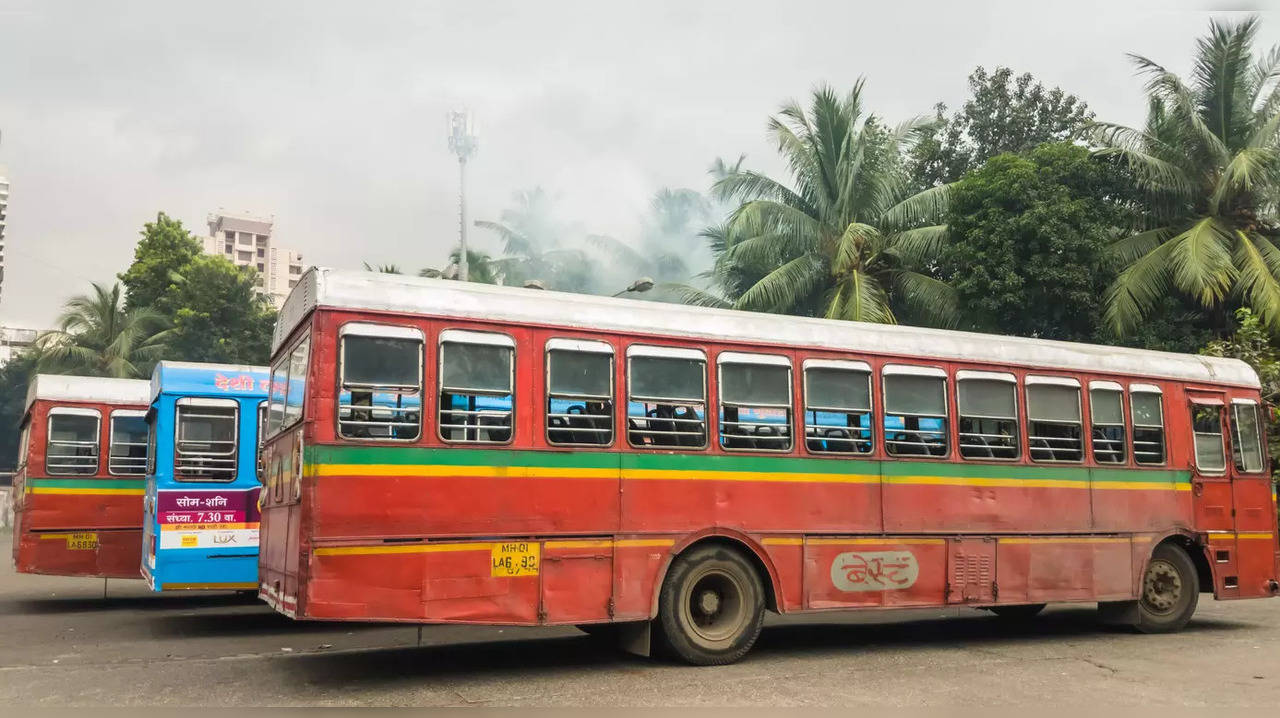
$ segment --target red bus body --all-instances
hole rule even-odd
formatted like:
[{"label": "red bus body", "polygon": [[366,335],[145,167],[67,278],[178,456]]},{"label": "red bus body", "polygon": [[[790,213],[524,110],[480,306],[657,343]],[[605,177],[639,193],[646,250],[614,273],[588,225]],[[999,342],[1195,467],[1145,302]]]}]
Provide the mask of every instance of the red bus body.
[{"label": "red bus body", "polygon": [[[123,578],[140,578],[139,563],[141,554],[145,465],[136,459],[123,468],[119,457],[111,461],[113,417],[142,419],[149,405],[149,381],[40,375],[31,383],[23,425],[21,454],[13,485],[14,512],[13,557],[17,572],[54,575]],[[96,452],[86,451],[73,472],[57,468],[57,458],[48,456],[51,416],[99,417]]]},{"label": "red bus body", "polygon": [[[1268,471],[1205,473],[1194,469],[1188,402],[1259,402],[1257,379],[1242,363],[1150,352],[919,329],[842,323],[315,269],[304,277],[280,314],[273,367],[300,341],[310,341],[302,419],[266,439],[259,595],[293,618],[528,625],[639,621],[655,618],[663,578],[674,557],[694,545],[715,541],[745,551],[763,578],[769,607],[785,613],[842,609],[1135,600],[1153,547],[1172,538],[1189,548],[1206,590],[1223,599],[1275,596],[1280,568],[1274,491]],[[1157,466],[1099,464],[1091,453],[1069,466],[1034,464],[1024,430],[1016,461],[962,459],[953,447],[946,459],[891,457],[884,452],[882,374],[887,366],[926,366],[946,372],[948,416],[957,417],[956,372],[997,370],[1017,377],[1019,425],[1026,426],[1025,383],[1033,375],[1122,385],[1126,398],[1139,385],[1161,395],[1167,459]],[[873,371],[874,450],[854,458],[816,455],[803,440],[770,455],[724,449],[717,440],[717,358],[727,351],[786,357],[791,365],[793,417],[803,416],[805,360],[857,360]],[[346,440],[336,433],[340,331],[353,321],[411,329],[425,338],[421,434],[412,441]],[[501,333],[514,342],[514,433],[509,443],[492,447],[443,442],[435,429],[438,339],[446,329]],[[628,444],[627,354],[633,344],[704,351],[707,363],[706,446],[700,449],[642,449]],[[613,348],[614,432],[611,446],[566,448],[547,443],[545,349],[550,339],[593,340]],[[835,348],[827,332],[856,337],[850,349]],[[948,421],[949,447],[957,446],[957,421]],[[1082,437],[1091,437],[1086,390]]]}]

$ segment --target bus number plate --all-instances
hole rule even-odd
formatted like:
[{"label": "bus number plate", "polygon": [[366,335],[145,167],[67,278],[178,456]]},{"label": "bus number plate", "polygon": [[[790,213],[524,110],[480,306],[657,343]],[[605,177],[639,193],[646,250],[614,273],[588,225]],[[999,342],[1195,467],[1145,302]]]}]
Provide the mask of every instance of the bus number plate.
[{"label": "bus number plate", "polygon": [[67,536],[66,542],[68,550],[97,550],[98,546],[98,535],[95,533],[74,533]]},{"label": "bus number plate", "polygon": [[507,542],[494,544],[491,550],[491,577],[513,577],[537,575],[539,571],[540,555],[540,544],[536,542]]}]

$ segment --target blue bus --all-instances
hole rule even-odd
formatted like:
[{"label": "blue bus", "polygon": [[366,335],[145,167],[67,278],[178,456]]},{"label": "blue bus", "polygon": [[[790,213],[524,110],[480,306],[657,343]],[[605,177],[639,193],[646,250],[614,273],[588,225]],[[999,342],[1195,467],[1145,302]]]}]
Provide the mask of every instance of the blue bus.
[{"label": "blue bus", "polygon": [[259,512],[258,440],[265,417],[269,383],[267,367],[188,363],[163,361],[156,366],[151,379],[151,404],[147,415],[149,448],[144,507],[142,574],[153,591],[208,589],[257,591]]}]

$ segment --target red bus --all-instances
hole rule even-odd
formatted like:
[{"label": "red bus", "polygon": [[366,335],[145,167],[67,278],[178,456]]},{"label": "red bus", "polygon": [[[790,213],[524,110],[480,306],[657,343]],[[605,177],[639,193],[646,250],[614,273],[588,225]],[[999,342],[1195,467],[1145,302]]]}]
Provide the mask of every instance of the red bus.
[{"label": "red bus", "polygon": [[769,315],[368,273],[313,270],[302,276],[276,323],[262,499],[260,595],[279,611],[299,619],[532,625],[567,624],[616,633],[627,648],[646,654],[651,641],[692,664],[725,663],[743,656],[759,633],[764,613],[964,605],[1025,618],[1052,602],[1098,602],[1105,618],[1152,632],[1179,629],[1190,619],[1201,591],[1222,599],[1274,596],[1279,590],[1276,504],[1263,439],[1258,377],[1246,364],[1233,360],[970,333]]},{"label": "red bus", "polygon": [[13,556],[16,570],[24,573],[140,579],[144,485],[147,451],[146,415],[150,399],[150,385],[148,381],[38,374],[29,385],[13,488],[14,509]]}]

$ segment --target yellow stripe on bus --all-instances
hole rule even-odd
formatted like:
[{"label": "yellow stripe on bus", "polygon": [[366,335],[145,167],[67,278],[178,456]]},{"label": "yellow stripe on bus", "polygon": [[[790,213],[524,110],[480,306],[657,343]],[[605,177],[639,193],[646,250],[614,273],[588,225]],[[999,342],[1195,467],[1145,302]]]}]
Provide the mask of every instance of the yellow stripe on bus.
[{"label": "yellow stripe on bus", "polygon": [[41,495],[136,495],[140,496],[145,494],[145,489],[140,489],[76,488],[27,487],[26,493]]},{"label": "yellow stripe on bus", "polygon": [[1130,543],[1131,539],[1127,537],[1011,537],[1007,538],[1001,537],[997,542],[1005,544],[1031,544],[1042,543],[1065,544],[1090,543]]},{"label": "yellow stripe on bus", "polygon": [[257,583],[163,583],[160,590],[259,590],[259,584]]},{"label": "yellow stripe on bus", "polygon": [[912,538],[882,537],[878,538],[862,537],[860,538],[816,538],[807,540],[807,545],[939,545],[945,543],[945,539],[939,538]]},{"label": "yellow stripe on bus", "polygon": [[724,471],[704,470],[689,471],[681,470],[648,469],[628,469],[621,472],[622,478],[637,480],[690,480],[818,483],[847,483],[864,484],[879,483],[881,478],[877,475],[826,473]]},{"label": "yellow stripe on bus", "polygon": [[[322,547],[314,549],[313,553],[318,556],[349,555],[408,554],[421,553],[477,551],[490,551],[496,546],[506,543],[522,542],[521,538],[503,542],[432,543],[414,544],[394,544],[390,545]],[[616,541],[604,540],[576,540],[546,541],[546,549],[572,548],[601,548],[611,546],[624,548],[633,547],[669,547],[675,544],[675,539],[621,539]]]}]

